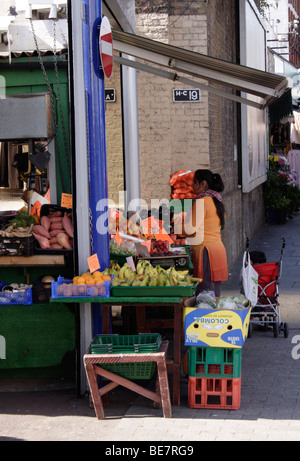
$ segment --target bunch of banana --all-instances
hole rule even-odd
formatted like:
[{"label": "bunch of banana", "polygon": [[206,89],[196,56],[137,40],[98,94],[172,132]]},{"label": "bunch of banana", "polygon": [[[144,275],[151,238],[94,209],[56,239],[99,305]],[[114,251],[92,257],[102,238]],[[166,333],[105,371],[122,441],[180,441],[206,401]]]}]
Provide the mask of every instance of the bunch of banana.
[{"label": "bunch of banana", "polygon": [[184,271],[178,271],[173,267],[165,269],[160,266],[153,267],[149,261],[145,260],[139,260],[136,267],[136,271],[133,271],[127,263],[126,263],[117,271],[116,267],[107,269],[107,270],[110,275],[114,274],[114,278],[112,282],[112,286],[186,286],[193,286],[195,283],[203,281],[201,279],[190,276],[188,270]]}]

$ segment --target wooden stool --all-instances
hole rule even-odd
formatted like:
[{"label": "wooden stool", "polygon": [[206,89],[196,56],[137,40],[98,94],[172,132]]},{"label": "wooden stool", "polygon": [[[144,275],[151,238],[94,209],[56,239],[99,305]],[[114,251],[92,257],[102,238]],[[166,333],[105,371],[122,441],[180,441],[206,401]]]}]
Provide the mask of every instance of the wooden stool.
[{"label": "wooden stool", "polygon": [[[162,341],[159,352],[151,353],[132,353],[110,354],[85,354],[83,358],[85,368],[95,411],[98,419],[105,419],[104,411],[101,397],[108,392],[120,385],[129,389],[154,401],[154,406],[162,406],[163,414],[165,418],[171,418],[172,414],[166,360],[168,345],[168,341]],[[158,375],[156,383],[156,392],[152,392],[133,382],[101,367],[101,364],[110,363],[110,364],[119,363],[142,363],[145,362],[156,362]],[[111,381],[99,390],[97,379],[97,374]]]}]

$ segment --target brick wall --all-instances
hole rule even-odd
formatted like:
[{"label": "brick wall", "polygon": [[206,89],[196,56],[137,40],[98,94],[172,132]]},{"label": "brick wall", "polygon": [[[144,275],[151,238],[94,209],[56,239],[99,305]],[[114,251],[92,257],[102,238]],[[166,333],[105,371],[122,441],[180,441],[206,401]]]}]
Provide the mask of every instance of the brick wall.
[{"label": "brick wall", "polygon": [[118,65],[114,64],[113,72],[110,80],[105,79],[105,88],[115,88],[116,102],[105,102],[106,133],[107,165],[108,197],[114,201],[117,206],[119,205],[119,192],[124,190],[123,152],[123,146],[121,100],[120,73],[120,68]]}]

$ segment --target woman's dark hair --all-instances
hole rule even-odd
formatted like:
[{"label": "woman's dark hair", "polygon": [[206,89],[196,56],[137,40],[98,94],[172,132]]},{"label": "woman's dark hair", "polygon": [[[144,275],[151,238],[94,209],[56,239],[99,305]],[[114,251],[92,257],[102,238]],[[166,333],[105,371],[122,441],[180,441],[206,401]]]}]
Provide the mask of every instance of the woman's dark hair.
[{"label": "woman's dark hair", "polygon": [[[195,171],[194,182],[196,179],[199,184],[204,180],[208,183],[208,188],[217,192],[220,193],[224,191],[224,185],[223,181],[221,177],[218,173],[213,173],[209,170],[204,169]],[[217,199],[213,197],[214,202],[216,207],[217,213],[220,219],[221,225],[222,227],[225,223],[225,209],[223,203]]]}]

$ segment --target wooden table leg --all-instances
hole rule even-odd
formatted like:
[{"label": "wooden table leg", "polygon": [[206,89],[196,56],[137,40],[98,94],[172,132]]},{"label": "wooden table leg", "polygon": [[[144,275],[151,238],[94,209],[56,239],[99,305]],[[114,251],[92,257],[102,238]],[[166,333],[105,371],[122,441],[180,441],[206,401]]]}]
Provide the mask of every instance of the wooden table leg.
[{"label": "wooden table leg", "polygon": [[159,384],[158,389],[159,393],[160,393],[162,409],[163,409],[163,413],[165,418],[172,418],[171,400],[170,397],[169,386],[167,372],[166,362],[163,358],[162,360],[157,361],[157,368]]},{"label": "wooden table leg", "polygon": [[99,392],[97,377],[96,373],[95,372],[93,364],[89,363],[85,363],[85,367],[90,389],[91,394],[95,411],[96,415],[98,419],[105,419],[105,416],[102,401]]}]

